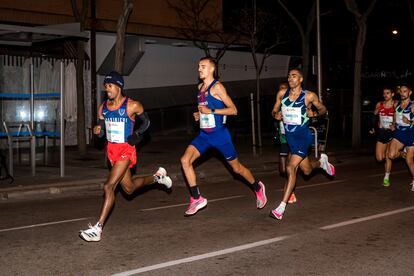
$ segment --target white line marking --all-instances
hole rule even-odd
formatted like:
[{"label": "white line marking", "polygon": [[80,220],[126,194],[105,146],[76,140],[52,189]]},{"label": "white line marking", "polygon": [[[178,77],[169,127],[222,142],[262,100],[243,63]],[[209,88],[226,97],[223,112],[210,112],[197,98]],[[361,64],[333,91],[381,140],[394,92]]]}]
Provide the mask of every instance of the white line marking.
[{"label": "white line marking", "polygon": [[[187,203],[181,203],[183,204],[179,204],[164,206],[151,208],[141,209],[137,211],[144,211],[142,212],[149,211],[164,209],[171,208],[182,206],[185,206],[189,204]],[[223,200],[239,198],[246,197],[245,195],[235,195],[237,196],[233,196],[221,198],[209,200],[207,201],[210,202],[223,201]]]},{"label": "white line marking", "polygon": [[60,224],[77,221],[86,220],[90,218],[79,218],[75,219],[65,220],[52,222],[37,224],[24,226],[11,228],[5,229],[0,229],[0,232],[6,232],[16,230],[17,230],[40,227],[52,225]]},{"label": "white line marking", "polygon": [[[332,184],[341,183],[347,181],[345,180],[333,180],[335,181],[330,181],[319,183],[311,184],[309,185],[296,187],[296,189],[303,189],[310,188],[318,186],[322,186]],[[165,209],[178,207],[182,206],[186,206],[189,204],[187,203],[183,203],[181,204],[169,205],[165,206],[149,208],[148,208],[137,210],[143,212],[148,211],[152,211]],[[245,195],[235,195],[237,196],[232,196],[221,198],[209,200],[207,201],[210,202],[223,201],[223,200],[239,198],[246,197]],[[279,192],[284,190],[283,189],[277,189],[273,191]]]},{"label": "white line marking", "polygon": [[[391,175],[397,174],[400,174],[406,172],[408,173],[408,170],[400,170],[398,171],[393,171],[392,170]],[[371,177],[384,176],[384,173],[378,173],[380,174],[375,174],[367,176],[367,177]]]},{"label": "white line marking", "polygon": [[[303,189],[310,188],[318,186],[322,186],[326,185],[340,183],[348,181],[346,180],[333,180],[335,181],[330,181],[319,183],[312,184],[303,186],[297,186],[296,189]],[[283,189],[279,189],[278,191],[283,191]]]},{"label": "white line marking", "polygon": [[412,207],[408,207],[395,210],[382,213],[365,217],[350,220],[338,223],[325,226],[320,228],[322,230],[327,230],[335,228],[349,225],[357,223],[375,219],[400,213],[409,211],[414,210],[414,206],[410,206]]},{"label": "white line marking", "polygon": [[268,239],[242,245],[221,250],[194,256],[186,258],[179,259],[158,264],[154,265],[147,266],[132,270],[114,274],[112,275],[119,276],[124,276],[137,274],[141,273],[160,269],[186,263],[219,256],[236,252],[257,247],[270,244],[281,241],[288,238],[288,236],[275,237],[277,238]]}]

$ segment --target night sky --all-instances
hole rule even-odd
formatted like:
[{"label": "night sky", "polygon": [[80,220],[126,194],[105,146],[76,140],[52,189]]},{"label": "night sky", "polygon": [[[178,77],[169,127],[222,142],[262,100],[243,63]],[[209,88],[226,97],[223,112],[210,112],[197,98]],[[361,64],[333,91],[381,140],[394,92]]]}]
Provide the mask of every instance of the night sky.
[{"label": "night sky", "polygon": [[[413,79],[413,72],[414,50],[412,46],[414,41],[414,22],[411,21],[408,10],[407,0],[377,0],[376,6],[368,18],[368,30],[364,53],[363,67],[364,72],[363,85],[367,90],[376,91],[385,84],[396,85],[402,81],[411,83]],[[358,30],[354,17],[347,9],[343,0],[320,0],[321,9],[322,49],[323,66],[325,87],[341,86],[342,89],[351,89],[353,84],[353,70],[355,43]],[[301,39],[295,26],[275,0],[257,0],[257,7],[282,18],[289,27],[290,32],[294,33],[291,42],[284,46],[276,49],[276,53],[294,55],[301,55]],[[234,23],[226,20],[231,15],[244,6],[251,6],[252,1],[229,1],[223,0],[225,26]],[[311,1],[291,1],[283,0],[300,19],[305,22]],[[365,11],[369,0],[357,0],[360,10]],[[311,49],[312,54],[316,54],[316,40],[312,40]],[[312,32],[316,39],[316,21]],[[398,35],[391,34],[394,29],[398,30]],[[382,73],[382,77],[374,77],[380,75]]]}]

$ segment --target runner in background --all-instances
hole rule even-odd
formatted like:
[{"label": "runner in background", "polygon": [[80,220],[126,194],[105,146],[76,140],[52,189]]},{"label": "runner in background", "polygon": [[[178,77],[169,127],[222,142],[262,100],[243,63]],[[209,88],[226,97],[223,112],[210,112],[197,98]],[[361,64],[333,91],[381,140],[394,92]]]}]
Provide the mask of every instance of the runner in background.
[{"label": "runner in background", "polygon": [[390,184],[390,179],[389,181],[392,165],[392,160],[388,156],[388,152],[390,143],[394,135],[394,131],[391,129],[394,122],[394,111],[396,107],[397,102],[393,100],[394,92],[391,88],[385,87],[383,90],[383,96],[384,100],[377,103],[374,111],[373,118],[373,125],[370,131],[371,135],[376,133],[376,159],[379,163],[385,160],[385,174],[383,180],[383,186],[387,188]]}]

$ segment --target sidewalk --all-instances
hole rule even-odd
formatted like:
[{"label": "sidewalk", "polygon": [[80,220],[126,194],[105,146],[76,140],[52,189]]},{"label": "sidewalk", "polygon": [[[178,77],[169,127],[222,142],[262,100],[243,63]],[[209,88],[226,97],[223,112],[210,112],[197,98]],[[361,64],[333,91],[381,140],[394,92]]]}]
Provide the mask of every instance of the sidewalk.
[{"label": "sidewalk", "polygon": [[[22,198],[40,194],[59,194],[71,191],[92,190],[101,189],[108,173],[105,162],[105,151],[88,148],[88,159],[80,159],[75,149],[67,148],[66,153],[66,159],[65,177],[61,178],[58,163],[59,157],[55,155],[55,165],[43,166],[41,161],[37,161],[36,176],[32,177],[29,165],[23,166],[14,166],[15,180],[13,184],[9,184],[7,180],[0,182],[0,200],[5,200],[13,198]],[[172,135],[155,135],[138,152],[137,175],[151,175],[161,166],[166,168],[175,186],[186,186],[181,170],[180,158],[194,135],[183,133]],[[273,144],[272,137],[263,137],[263,149],[257,149],[254,156],[249,136],[245,137],[235,137],[234,142],[239,155],[239,160],[255,174],[273,173],[277,170],[278,148]],[[216,182],[227,177],[231,177],[231,172],[223,166],[224,161],[213,154],[196,163],[196,171],[199,181],[207,180],[211,182]],[[327,147],[330,160],[334,163],[339,158],[353,158],[362,152],[354,152],[348,147],[333,142]]]}]

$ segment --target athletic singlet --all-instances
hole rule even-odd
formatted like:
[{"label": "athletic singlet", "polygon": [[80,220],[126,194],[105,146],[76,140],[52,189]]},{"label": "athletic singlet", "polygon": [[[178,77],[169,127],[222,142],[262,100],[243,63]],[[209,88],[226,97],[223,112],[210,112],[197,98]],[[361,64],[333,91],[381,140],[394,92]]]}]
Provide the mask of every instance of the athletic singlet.
[{"label": "athletic singlet", "polygon": [[102,112],[105,120],[106,134],[107,140],[112,143],[125,143],[128,137],[132,134],[135,121],[128,116],[127,110],[128,98],[125,98],[123,102],[120,107],[114,110],[109,110],[107,106],[108,101],[105,101],[103,105]]},{"label": "athletic singlet", "polygon": [[380,104],[378,112],[379,120],[378,124],[378,128],[386,129],[390,129],[390,127],[393,121],[394,111],[394,106],[392,106],[388,108],[385,107],[384,102],[380,102]]},{"label": "athletic singlet", "polygon": [[403,121],[403,116],[410,120],[412,120],[411,119],[413,115],[411,112],[411,107],[412,109],[413,102],[410,100],[408,105],[403,109],[401,107],[401,103],[400,101],[395,109],[396,121],[396,129],[404,131],[411,128],[412,127],[411,124],[408,124]]},{"label": "athletic singlet", "polygon": [[289,98],[290,89],[288,89],[283,97],[281,102],[282,106],[281,107],[285,129],[286,132],[294,132],[299,131],[303,129],[308,128],[309,120],[306,112],[306,108],[305,99],[306,91],[302,90],[298,97],[295,101],[291,101]]},{"label": "athletic singlet", "polygon": [[[220,129],[224,127],[224,124],[226,119],[226,115],[212,114],[202,114],[200,111],[200,128],[202,131],[210,133]],[[198,105],[204,105],[211,109],[219,109],[226,108],[224,104],[221,100],[217,99],[211,95],[210,90],[213,85],[217,83],[217,80],[214,80],[209,86],[206,91],[199,91],[197,97]]]}]

